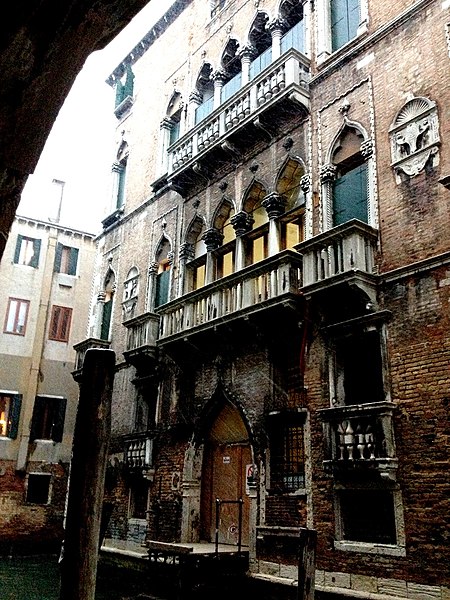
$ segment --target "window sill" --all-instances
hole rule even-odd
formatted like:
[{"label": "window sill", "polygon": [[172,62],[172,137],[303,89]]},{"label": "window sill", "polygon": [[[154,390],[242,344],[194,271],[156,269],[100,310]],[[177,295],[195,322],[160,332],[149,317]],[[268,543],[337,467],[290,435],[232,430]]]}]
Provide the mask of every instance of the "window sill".
[{"label": "window sill", "polygon": [[334,541],[334,548],[338,550],[354,552],[362,552],[362,553],[402,557],[406,556],[406,548],[401,546],[362,542],[342,541]]}]

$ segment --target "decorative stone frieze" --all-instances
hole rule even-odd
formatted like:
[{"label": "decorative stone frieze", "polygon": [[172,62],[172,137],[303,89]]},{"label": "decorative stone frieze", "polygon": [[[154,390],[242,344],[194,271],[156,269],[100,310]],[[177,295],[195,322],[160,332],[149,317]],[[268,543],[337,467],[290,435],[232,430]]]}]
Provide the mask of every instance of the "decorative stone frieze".
[{"label": "decorative stone frieze", "polygon": [[392,160],[391,164],[397,176],[398,184],[402,180],[401,175],[411,177],[418,175],[428,163],[435,167],[439,162],[439,148],[440,142],[438,117],[436,103],[424,97],[414,97],[405,104],[399,112],[389,130]]},{"label": "decorative stone frieze", "polygon": [[202,237],[202,239],[205,243],[207,251],[210,252],[218,248],[222,244],[223,240],[223,234],[218,229],[214,228],[209,228],[211,229],[206,230]]},{"label": "decorative stone frieze", "polygon": [[286,203],[286,199],[280,194],[275,191],[264,198],[261,204],[265,209],[268,215],[269,219],[273,219],[279,217],[285,210]]},{"label": "decorative stone frieze", "polygon": [[253,217],[244,211],[240,211],[231,217],[230,221],[234,229],[237,236],[241,236],[249,232],[252,228],[254,221]]}]

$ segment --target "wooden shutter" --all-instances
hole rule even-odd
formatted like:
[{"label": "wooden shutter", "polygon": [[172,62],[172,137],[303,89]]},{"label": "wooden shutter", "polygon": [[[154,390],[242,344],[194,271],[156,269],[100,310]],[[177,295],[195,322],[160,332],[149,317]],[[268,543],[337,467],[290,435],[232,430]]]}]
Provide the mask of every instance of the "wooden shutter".
[{"label": "wooden shutter", "polygon": [[33,255],[31,259],[29,267],[30,266],[36,268],[38,267],[39,261],[41,243],[41,239],[34,239],[33,242]]},{"label": "wooden shutter", "polygon": [[360,19],[360,11],[359,0],[331,0],[330,4],[331,20],[331,26],[332,50],[335,51],[352,39],[356,37]]},{"label": "wooden shutter", "polygon": [[68,272],[69,275],[76,275],[79,249],[75,248],[70,248]]},{"label": "wooden shutter", "polygon": [[37,396],[34,403],[30,435],[30,441],[33,441],[42,437],[42,426],[44,415],[46,399],[42,397]]},{"label": "wooden shutter", "polygon": [[22,394],[18,394],[11,397],[11,402],[8,419],[8,425],[7,434],[9,438],[13,439],[17,438],[21,408],[22,398]]},{"label": "wooden shutter", "polygon": [[367,164],[364,163],[343,175],[334,182],[333,191],[333,219],[334,227],[355,218],[367,223],[368,221],[368,204],[367,181]]},{"label": "wooden shutter", "polygon": [[55,272],[60,272],[61,268],[61,262],[63,245],[62,244],[58,242],[56,246],[55,254],[54,271]]},{"label": "wooden shutter", "polygon": [[61,442],[63,434],[66,408],[67,402],[66,398],[61,398],[56,401],[54,413],[54,418],[52,430],[52,437],[53,441],[57,442]]},{"label": "wooden shutter", "polygon": [[106,301],[103,307],[103,311],[101,327],[101,340],[109,340],[109,333],[111,317],[112,309],[112,300]]},{"label": "wooden shutter", "polygon": [[23,237],[23,236],[19,234],[17,237],[17,241],[14,256],[14,263],[17,264],[19,263],[19,259],[21,248]]},{"label": "wooden shutter", "polygon": [[170,276],[170,270],[167,270],[157,275],[156,282],[155,306],[159,306],[166,303],[168,300],[168,296]]}]

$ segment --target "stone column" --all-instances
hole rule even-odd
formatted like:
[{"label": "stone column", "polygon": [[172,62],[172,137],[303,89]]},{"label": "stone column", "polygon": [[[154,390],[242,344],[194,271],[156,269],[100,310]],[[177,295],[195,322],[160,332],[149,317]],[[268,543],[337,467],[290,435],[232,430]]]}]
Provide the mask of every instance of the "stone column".
[{"label": "stone column", "polygon": [[241,270],[245,265],[245,245],[242,236],[251,230],[254,222],[253,217],[244,211],[240,211],[231,217],[230,221],[235,231],[236,237],[235,264],[235,271]]},{"label": "stone column", "polygon": [[337,167],[330,163],[322,165],[320,172],[320,178],[322,189],[322,230],[324,231],[332,228],[332,187],[337,175]]},{"label": "stone column", "polygon": [[249,44],[243,47],[239,52],[239,57],[241,61],[241,82],[243,87],[246,84],[250,81],[250,64],[253,59],[257,54],[257,49],[253,45]]},{"label": "stone column", "polygon": [[106,295],[105,291],[98,292],[95,313],[95,317],[93,337],[97,339],[101,339],[101,329],[103,316],[103,312],[104,306],[106,299]]},{"label": "stone column", "polygon": [[206,265],[205,280],[205,284],[210,283],[214,280],[215,272],[215,261],[212,252],[221,246],[223,239],[223,235],[219,229],[215,228],[211,228],[206,230],[202,237],[205,243],[207,251]]},{"label": "stone column", "polygon": [[221,94],[222,88],[226,80],[226,73],[220,70],[216,70],[212,75],[212,78],[214,82],[214,98],[213,105],[214,109],[218,108],[221,103]]},{"label": "stone column", "polygon": [[156,278],[158,270],[158,265],[155,261],[149,265],[148,271],[148,275],[147,298],[146,297],[147,311],[152,312],[155,307],[155,298]]},{"label": "stone column", "polygon": [[280,223],[277,218],[284,212],[286,204],[286,200],[281,194],[274,192],[265,197],[262,202],[262,205],[265,209],[268,215],[269,219],[268,255],[273,256],[279,252],[281,248],[281,238]]},{"label": "stone column", "polygon": [[277,18],[268,24],[268,28],[271,34],[272,38],[272,62],[281,56],[281,39],[283,34],[287,27],[286,23],[282,18]]},{"label": "stone column", "polygon": [[160,132],[159,155],[159,159],[158,163],[160,167],[159,171],[159,175],[163,175],[168,172],[169,164],[168,158],[168,154],[167,150],[169,145],[170,139],[170,133],[173,126],[173,123],[170,118],[165,118],[160,124]]},{"label": "stone column", "polygon": [[187,270],[186,263],[194,258],[194,247],[192,243],[184,243],[180,246],[179,253],[179,266],[180,270],[179,275],[179,284],[178,295],[181,296],[189,291],[188,280],[189,282]]},{"label": "stone column", "polygon": [[201,94],[196,90],[195,90],[190,93],[188,107],[187,124],[187,130],[192,129],[195,125],[195,120],[196,110],[202,103],[203,98]]}]

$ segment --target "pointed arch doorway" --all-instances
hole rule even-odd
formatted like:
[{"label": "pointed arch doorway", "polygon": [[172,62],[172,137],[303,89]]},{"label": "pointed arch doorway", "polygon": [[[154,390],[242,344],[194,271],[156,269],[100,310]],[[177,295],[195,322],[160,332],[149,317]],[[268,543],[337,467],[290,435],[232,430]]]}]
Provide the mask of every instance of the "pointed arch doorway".
[{"label": "pointed arch doorway", "polygon": [[218,535],[220,544],[238,545],[239,536],[239,505],[237,501],[242,497],[242,516],[241,539],[242,545],[248,545],[249,537],[249,524],[250,502],[246,489],[247,467],[253,463],[248,431],[238,409],[227,401],[216,416],[205,440],[204,456],[202,472],[200,505],[201,517],[200,535],[203,540],[214,543],[215,537],[217,500],[228,501],[220,505]]}]

